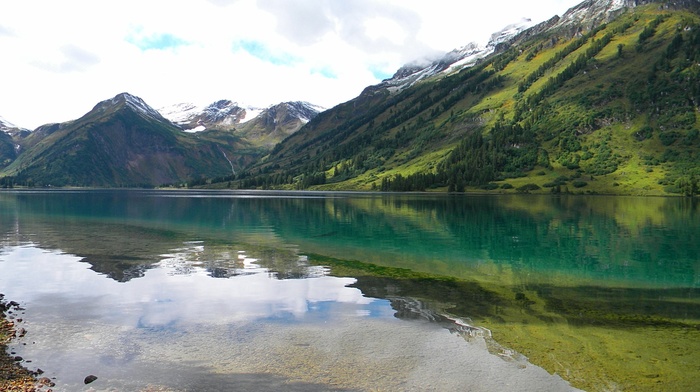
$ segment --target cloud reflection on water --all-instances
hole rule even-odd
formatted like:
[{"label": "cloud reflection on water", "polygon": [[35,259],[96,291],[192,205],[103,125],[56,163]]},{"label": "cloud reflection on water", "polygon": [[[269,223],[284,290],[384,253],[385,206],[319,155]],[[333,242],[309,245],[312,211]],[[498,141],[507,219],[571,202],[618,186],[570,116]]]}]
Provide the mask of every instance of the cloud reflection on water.
[{"label": "cloud reflection on water", "polygon": [[[241,323],[264,319],[283,318],[287,321],[300,321],[307,313],[321,311],[325,308],[318,303],[340,303],[353,305],[355,314],[372,314],[367,305],[379,300],[364,297],[359,289],[347,287],[356,279],[321,276],[305,279],[276,279],[273,272],[250,262],[241,269],[249,273],[235,275],[228,279],[213,279],[206,268],[186,260],[182,255],[188,248],[167,256],[154,268],[147,271],[143,279],[137,279],[124,283],[119,283],[88,269],[86,264],[77,262],[81,258],[54,251],[47,251],[28,245],[6,249],[0,268],[1,279],[13,282],[9,296],[25,299],[30,304],[63,306],[62,313],[75,313],[81,318],[106,321],[128,327],[155,328],[167,326],[204,323],[211,324]],[[318,271],[312,271],[312,275],[318,275]]]}]

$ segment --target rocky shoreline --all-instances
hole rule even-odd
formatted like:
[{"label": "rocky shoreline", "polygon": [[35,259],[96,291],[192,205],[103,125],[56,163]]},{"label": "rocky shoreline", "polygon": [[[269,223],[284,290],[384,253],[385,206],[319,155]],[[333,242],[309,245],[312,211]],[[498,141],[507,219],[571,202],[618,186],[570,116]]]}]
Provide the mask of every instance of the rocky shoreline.
[{"label": "rocky shoreline", "polygon": [[22,322],[21,313],[23,309],[17,302],[5,300],[4,295],[0,293],[0,390],[10,392],[34,392],[41,391],[48,392],[52,390],[47,388],[53,387],[53,382],[47,378],[38,378],[42,372],[39,368],[36,372],[31,371],[22,365],[24,360],[19,356],[17,356],[8,350],[8,345],[13,339],[24,337],[26,330],[17,326]]}]

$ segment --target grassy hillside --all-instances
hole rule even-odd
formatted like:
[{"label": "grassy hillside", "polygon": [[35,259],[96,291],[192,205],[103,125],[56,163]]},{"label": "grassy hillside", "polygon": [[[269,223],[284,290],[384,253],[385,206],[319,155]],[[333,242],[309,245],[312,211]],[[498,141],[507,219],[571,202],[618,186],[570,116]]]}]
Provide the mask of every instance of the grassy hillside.
[{"label": "grassy hillside", "polygon": [[520,41],[474,67],[449,76],[435,78],[393,95],[381,87],[369,87],[357,98],[325,112],[276,147],[266,159],[243,174],[226,178],[226,186],[249,188],[348,189],[398,191],[422,190],[510,192],[555,192],[654,195],[696,194],[700,168],[695,158],[699,145],[700,65],[700,17],[694,12],[669,9],[652,4],[630,9],[611,22],[571,36],[571,29],[545,32]]}]

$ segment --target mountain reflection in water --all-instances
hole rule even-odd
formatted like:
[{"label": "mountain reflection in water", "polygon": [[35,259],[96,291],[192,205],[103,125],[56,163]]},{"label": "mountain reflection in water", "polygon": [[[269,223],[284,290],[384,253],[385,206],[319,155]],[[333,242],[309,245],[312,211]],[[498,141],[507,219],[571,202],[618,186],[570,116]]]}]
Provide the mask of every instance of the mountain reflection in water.
[{"label": "mountain reflection in water", "polygon": [[[182,390],[214,390],[240,375],[238,386],[265,380],[272,384],[323,390],[452,388],[480,390],[571,389],[564,381],[531,364],[511,347],[517,347],[552,373],[562,374],[591,390],[601,385],[653,390],[652,381],[675,385],[680,390],[698,380],[691,368],[698,354],[684,349],[698,342],[700,311],[699,221],[696,201],[683,199],[586,197],[399,195],[252,192],[98,191],[29,191],[0,193],[0,292],[25,304],[28,339],[37,343],[15,349],[43,370],[51,369],[67,391],[75,388],[86,374],[96,372],[105,386],[137,390],[151,384]],[[638,341],[649,341],[649,349],[638,346]]]},{"label": "mountain reflection in water", "polygon": [[[0,258],[1,287],[13,298],[20,298],[27,308],[24,323],[31,333],[13,349],[57,379],[56,390],[76,390],[86,373],[97,374],[102,386],[139,391],[156,385],[167,390],[214,390],[251,387],[265,391],[273,385],[283,389],[334,390],[370,390],[377,387],[402,390],[423,390],[428,387],[455,388],[469,383],[492,389],[509,390],[523,383],[552,390],[572,390],[562,379],[528,363],[525,358],[512,356],[510,362],[489,353],[485,338],[469,326],[427,310],[418,301],[394,309],[387,300],[366,297],[357,288],[347,287],[356,280],[325,275],[325,269],[309,265],[305,279],[280,279],[274,272],[261,266],[244,251],[229,251],[221,247],[211,253],[233,262],[212,269],[213,261],[205,257],[207,245],[199,242],[174,249],[146,271],[142,277],[123,283],[92,272],[78,257],[25,244],[5,247]],[[211,270],[226,271],[226,279],[213,279]],[[494,376],[486,379],[476,376],[488,369]],[[299,258],[294,269],[300,272],[304,259]],[[410,300],[393,299],[393,307]],[[402,322],[396,316],[421,321]],[[458,336],[470,337],[470,345]],[[445,327],[459,334],[450,334]]]}]

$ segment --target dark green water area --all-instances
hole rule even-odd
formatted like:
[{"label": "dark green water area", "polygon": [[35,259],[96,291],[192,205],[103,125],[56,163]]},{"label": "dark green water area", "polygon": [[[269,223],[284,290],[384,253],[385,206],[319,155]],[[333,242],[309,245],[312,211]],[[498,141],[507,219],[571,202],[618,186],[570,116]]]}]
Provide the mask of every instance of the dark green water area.
[{"label": "dark green water area", "polygon": [[[49,337],[18,351],[47,367],[67,366],[55,373],[68,391],[73,385],[69,379],[95,362],[89,349],[116,338],[125,351],[96,360],[130,373],[113,373],[114,385],[126,387],[142,376],[142,385],[169,385],[174,373],[162,369],[139,376],[136,370],[153,356],[177,363],[207,363],[206,380],[191,384],[213,390],[232,380],[217,378],[235,368],[249,385],[274,385],[303,390],[420,390],[427,373],[435,380],[448,377],[425,364],[443,360],[433,329],[422,330],[424,323],[457,333],[467,344],[480,341],[489,357],[511,365],[514,391],[519,379],[547,391],[559,381],[518,373],[518,369],[541,368],[577,388],[593,391],[690,391],[700,385],[700,212],[695,199],[587,196],[497,196],[289,192],[91,191],[49,191],[0,192],[0,292],[23,303],[29,313],[27,331]],[[354,325],[382,341],[387,329],[408,339],[424,336],[427,349],[416,349],[416,358],[427,355],[425,363],[401,363],[404,353],[373,364],[365,375],[347,373],[355,354],[332,345],[361,340]],[[229,349],[219,354],[213,347],[200,356],[192,347],[206,347],[211,339],[223,339]],[[180,379],[171,390],[197,390]],[[388,355],[377,347],[356,356]],[[186,356],[170,347],[184,344],[190,351]],[[444,387],[463,387],[469,380],[456,380]],[[65,358],[87,358],[68,366]],[[55,308],[82,310],[51,312]],[[321,370],[321,363],[336,364]]]}]

